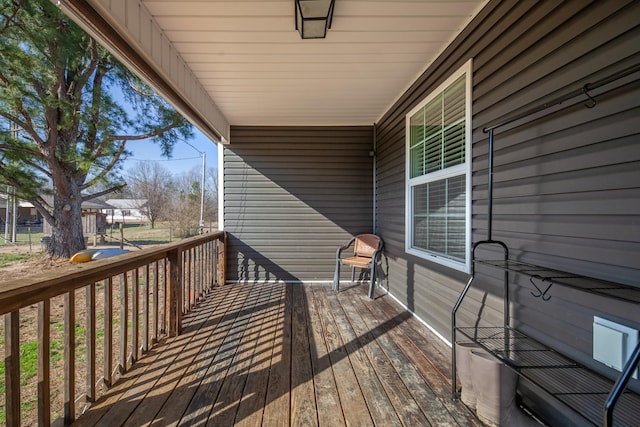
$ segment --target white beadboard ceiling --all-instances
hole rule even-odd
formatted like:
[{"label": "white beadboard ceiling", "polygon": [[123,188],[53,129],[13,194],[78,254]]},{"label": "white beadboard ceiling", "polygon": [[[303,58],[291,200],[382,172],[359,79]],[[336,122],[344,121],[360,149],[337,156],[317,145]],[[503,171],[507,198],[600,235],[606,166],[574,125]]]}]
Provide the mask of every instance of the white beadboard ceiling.
[{"label": "white beadboard ceiling", "polygon": [[[302,40],[294,28],[294,0],[289,0],[139,0],[141,5],[170,43],[230,125],[357,125],[374,123],[444,49],[485,4],[486,0],[336,0],[332,27],[325,39]],[[93,0],[107,6],[99,12],[103,15],[113,13],[115,0]]]}]

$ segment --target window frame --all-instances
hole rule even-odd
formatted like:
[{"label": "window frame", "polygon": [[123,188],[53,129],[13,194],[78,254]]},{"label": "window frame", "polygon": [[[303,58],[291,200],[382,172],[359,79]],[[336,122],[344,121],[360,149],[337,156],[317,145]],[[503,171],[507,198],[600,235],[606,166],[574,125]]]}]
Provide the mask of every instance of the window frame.
[{"label": "window frame", "polygon": [[[470,59],[432,91],[405,116],[405,252],[423,259],[434,262],[467,273],[471,272],[471,236],[472,214],[472,97],[472,59]],[[411,178],[411,118],[433,99],[442,93],[459,78],[465,74],[465,162],[451,167]],[[419,248],[413,245],[414,228],[413,217],[414,219],[413,193],[414,187],[424,184],[430,183],[465,174],[465,258],[463,262],[443,254]]]}]

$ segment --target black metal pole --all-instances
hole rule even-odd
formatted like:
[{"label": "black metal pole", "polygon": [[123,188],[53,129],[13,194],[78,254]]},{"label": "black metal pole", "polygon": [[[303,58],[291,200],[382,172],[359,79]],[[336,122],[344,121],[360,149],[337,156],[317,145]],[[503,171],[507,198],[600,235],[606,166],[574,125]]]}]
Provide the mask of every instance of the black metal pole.
[{"label": "black metal pole", "polygon": [[640,71],[640,64],[635,64],[592,83],[586,83],[580,88],[529,109],[523,112],[507,118],[502,121],[486,127],[482,130],[486,133],[493,129],[495,129],[509,124],[556,105],[558,105],[564,102],[581,95],[585,95],[588,91],[596,89]]},{"label": "black metal pole", "polygon": [[612,390],[609,395],[604,406],[603,419],[603,425],[607,427],[613,426],[613,412],[616,404],[619,398],[622,394],[629,380],[632,376],[640,360],[640,343],[638,343],[633,353],[624,368],[622,373],[614,385]]},{"label": "black metal pole", "polygon": [[493,140],[494,130],[493,128],[489,130],[488,164],[488,209],[487,240],[492,241],[492,226],[493,204]]}]

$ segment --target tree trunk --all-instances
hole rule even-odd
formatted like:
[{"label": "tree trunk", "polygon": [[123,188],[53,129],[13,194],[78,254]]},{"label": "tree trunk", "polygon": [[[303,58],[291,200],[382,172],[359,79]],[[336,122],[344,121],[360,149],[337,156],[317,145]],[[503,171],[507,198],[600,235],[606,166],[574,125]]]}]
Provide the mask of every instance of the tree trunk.
[{"label": "tree trunk", "polygon": [[59,194],[54,194],[54,206],[53,210],[54,224],[52,224],[52,232],[51,241],[48,248],[48,254],[53,257],[58,257],[69,258],[78,251],[85,248],[85,243],[83,233],[82,222],[81,199],[79,193],[76,197]]}]

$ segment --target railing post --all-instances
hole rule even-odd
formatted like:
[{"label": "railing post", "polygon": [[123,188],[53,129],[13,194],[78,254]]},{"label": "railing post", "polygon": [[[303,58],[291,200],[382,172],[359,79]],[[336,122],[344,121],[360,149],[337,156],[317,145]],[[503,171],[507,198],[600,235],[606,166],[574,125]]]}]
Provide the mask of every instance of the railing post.
[{"label": "railing post", "polygon": [[226,242],[227,236],[225,231],[222,236],[218,241],[218,248],[217,271],[217,279],[218,285],[224,285],[226,282],[226,273],[225,269],[226,261]]},{"label": "railing post", "polygon": [[180,334],[181,331],[182,317],[182,251],[179,247],[168,253],[169,273],[169,290],[168,294],[169,300],[169,336],[174,337]]}]

